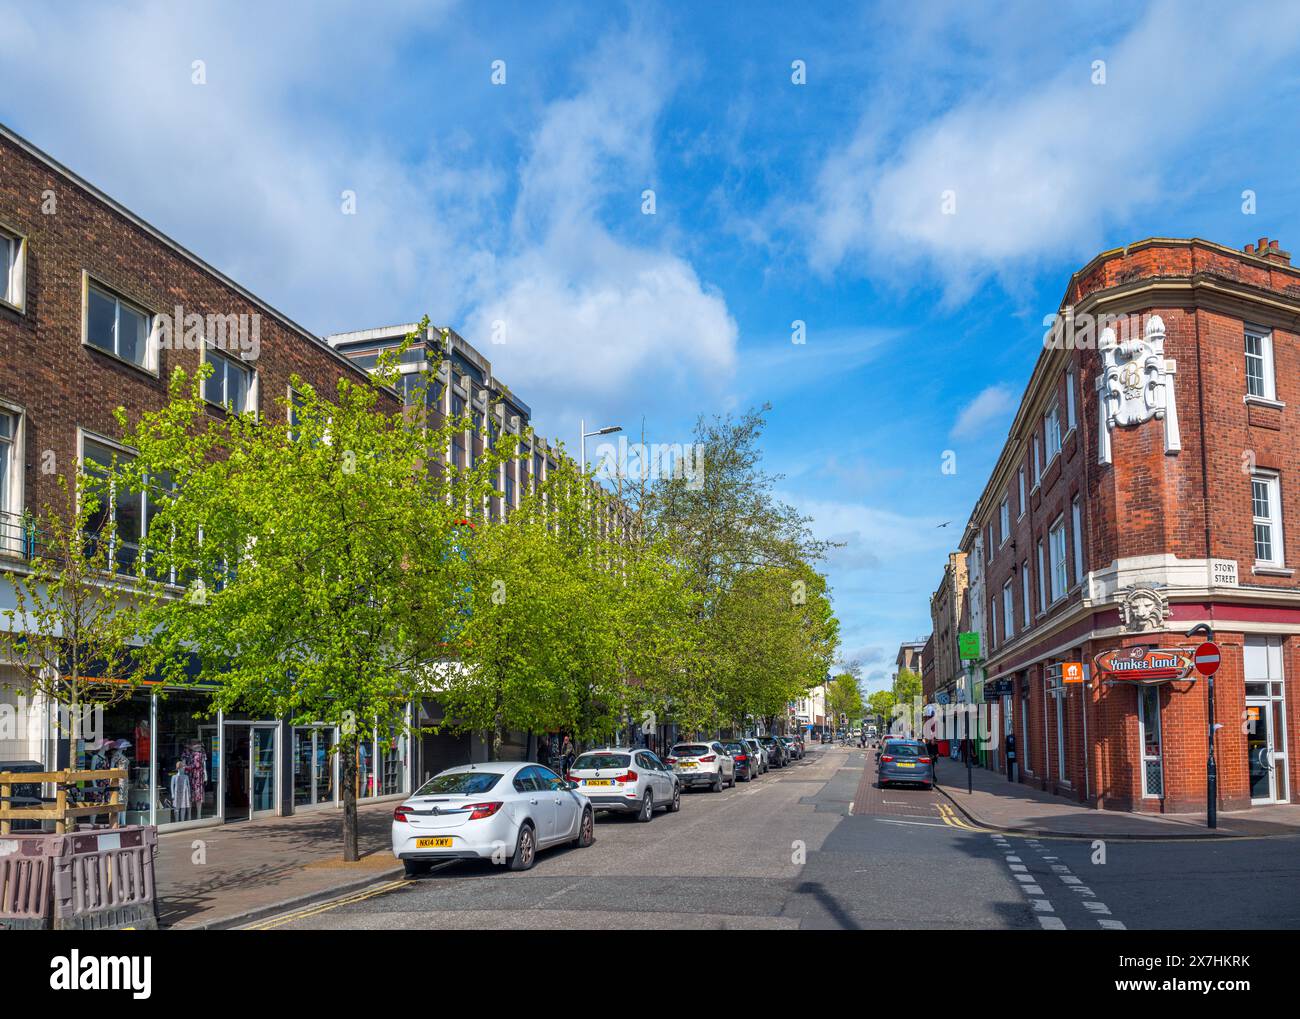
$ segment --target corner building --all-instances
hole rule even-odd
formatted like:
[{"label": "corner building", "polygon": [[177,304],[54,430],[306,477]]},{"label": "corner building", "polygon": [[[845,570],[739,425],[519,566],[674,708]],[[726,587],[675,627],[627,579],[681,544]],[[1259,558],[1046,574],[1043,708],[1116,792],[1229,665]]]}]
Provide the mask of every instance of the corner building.
[{"label": "corner building", "polygon": [[[971,560],[970,608],[983,640],[976,699],[1000,704],[1004,731],[1015,731],[1021,781],[1101,808],[1175,813],[1205,810],[1210,685],[1196,673],[1187,679],[1142,684],[1099,674],[1092,663],[1099,652],[1139,646],[1196,646],[1185,632],[1200,622],[1213,627],[1224,658],[1214,684],[1219,808],[1233,810],[1296,800],[1300,634],[1300,273],[1276,241],[1262,240],[1239,251],[1207,241],[1154,238],[1102,253],[1072,277],[1019,407],[1003,451],[964,532],[961,548]],[[1063,684],[1061,665],[1085,662],[1085,683]],[[1005,741],[985,756],[988,767],[1006,771]]]}]

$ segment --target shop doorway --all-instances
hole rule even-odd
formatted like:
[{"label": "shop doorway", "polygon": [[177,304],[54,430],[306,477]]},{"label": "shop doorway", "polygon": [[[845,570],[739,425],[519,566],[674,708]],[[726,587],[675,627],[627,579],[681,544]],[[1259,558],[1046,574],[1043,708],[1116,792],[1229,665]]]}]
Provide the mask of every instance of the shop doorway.
[{"label": "shop doorway", "polygon": [[1283,741],[1285,732],[1279,724],[1283,718],[1281,699],[1249,698],[1246,700],[1248,773],[1252,805],[1287,801],[1285,755]]},{"label": "shop doorway", "polygon": [[245,820],[254,817],[272,815],[275,809],[276,726],[228,722],[224,727],[224,759],[223,778],[224,788],[223,813],[225,822]]}]

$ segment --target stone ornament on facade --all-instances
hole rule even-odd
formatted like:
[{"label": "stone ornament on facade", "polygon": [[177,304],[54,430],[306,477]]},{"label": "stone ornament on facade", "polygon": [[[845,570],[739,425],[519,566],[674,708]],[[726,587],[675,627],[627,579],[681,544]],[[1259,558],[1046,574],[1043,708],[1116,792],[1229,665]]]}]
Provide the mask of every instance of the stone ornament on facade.
[{"label": "stone ornament on facade", "polygon": [[1146,323],[1142,337],[1119,341],[1112,327],[1104,329],[1097,345],[1103,359],[1103,366],[1096,383],[1099,397],[1099,463],[1111,463],[1110,431],[1114,428],[1134,426],[1154,418],[1164,422],[1164,451],[1170,456],[1180,451],[1181,445],[1174,386],[1176,362],[1164,357],[1165,326],[1160,316],[1152,315]]},{"label": "stone ornament on facade", "polygon": [[1144,632],[1163,628],[1164,624],[1172,615],[1167,595],[1157,588],[1135,583],[1123,591],[1120,604],[1124,628],[1132,632]]}]

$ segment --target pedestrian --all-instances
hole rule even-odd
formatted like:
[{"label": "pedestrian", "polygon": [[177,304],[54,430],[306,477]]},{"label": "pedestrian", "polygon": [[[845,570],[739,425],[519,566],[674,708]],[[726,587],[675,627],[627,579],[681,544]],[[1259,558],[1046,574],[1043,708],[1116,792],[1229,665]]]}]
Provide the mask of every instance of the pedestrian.
[{"label": "pedestrian", "polygon": [[573,743],[569,735],[565,734],[562,746],[561,755],[563,762],[566,776],[571,769],[575,756]]}]

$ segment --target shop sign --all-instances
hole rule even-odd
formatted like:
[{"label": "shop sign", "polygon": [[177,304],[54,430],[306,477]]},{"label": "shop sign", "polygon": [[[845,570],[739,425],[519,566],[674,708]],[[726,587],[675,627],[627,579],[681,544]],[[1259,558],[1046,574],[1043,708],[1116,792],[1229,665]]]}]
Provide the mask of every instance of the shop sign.
[{"label": "shop sign", "polygon": [[1013,680],[1007,678],[995,680],[986,681],[984,685],[983,691],[986,702],[991,697],[998,697],[1013,694]]},{"label": "shop sign", "polygon": [[1192,671],[1192,655],[1187,649],[1138,646],[1105,651],[1095,657],[1094,662],[1099,672],[1111,677],[1140,682],[1149,681],[1183,679]]},{"label": "shop sign", "polygon": [[1062,664],[1061,668],[1062,682],[1068,684],[1080,684],[1084,682],[1083,664],[1079,662],[1067,662]]},{"label": "shop sign", "polygon": [[979,632],[970,631],[958,633],[959,657],[964,660],[977,660],[981,659]]}]

